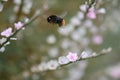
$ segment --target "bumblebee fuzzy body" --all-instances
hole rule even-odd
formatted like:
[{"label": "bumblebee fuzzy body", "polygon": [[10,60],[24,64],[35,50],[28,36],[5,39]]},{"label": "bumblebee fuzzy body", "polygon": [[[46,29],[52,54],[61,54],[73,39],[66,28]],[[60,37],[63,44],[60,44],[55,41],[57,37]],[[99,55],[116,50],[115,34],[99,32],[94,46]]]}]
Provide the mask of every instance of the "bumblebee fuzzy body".
[{"label": "bumblebee fuzzy body", "polygon": [[47,19],[47,20],[49,23],[58,24],[59,26],[60,27],[65,25],[65,20],[60,17],[59,17],[55,15],[50,15]]}]

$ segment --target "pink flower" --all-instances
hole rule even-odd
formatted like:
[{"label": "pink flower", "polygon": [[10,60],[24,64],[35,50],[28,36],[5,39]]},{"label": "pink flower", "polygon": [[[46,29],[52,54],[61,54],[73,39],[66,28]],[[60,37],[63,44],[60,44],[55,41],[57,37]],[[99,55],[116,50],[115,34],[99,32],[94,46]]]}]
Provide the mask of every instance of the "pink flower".
[{"label": "pink flower", "polygon": [[87,5],[84,4],[80,6],[81,11],[86,12],[87,8]]},{"label": "pink flower", "polygon": [[112,75],[110,76],[116,79],[120,79],[120,68],[117,68],[110,71],[112,72],[108,74]]},{"label": "pink flower", "polygon": [[106,73],[113,78],[115,79],[113,80],[120,80],[120,64],[117,64],[117,65],[110,67],[106,70]]},{"label": "pink flower", "polygon": [[2,32],[1,33],[2,36],[8,37],[12,35],[12,28],[11,27],[7,29]]},{"label": "pink flower", "polygon": [[95,19],[96,18],[96,14],[94,8],[93,8],[89,9],[89,10],[87,14],[87,17],[91,19]]},{"label": "pink flower", "polygon": [[67,56],[65,57],[67,57],[69,61],[73,62],[77,60],[78,58],[78,57],[77,53],[75,53],[69,52]]},{"label": "pink flower", "polygon": [[23,25],[23,23],[21,22],[16,22],[18,23],[14,23],[15,29],[17,29],[17,30],[21,28]]},{"label": "pink flower", "polygon": [[102,36],[98,35],[94,35],[92,38],[92,41],[93,43],[98,45],[102,43],[103,41],[103,40]]}]

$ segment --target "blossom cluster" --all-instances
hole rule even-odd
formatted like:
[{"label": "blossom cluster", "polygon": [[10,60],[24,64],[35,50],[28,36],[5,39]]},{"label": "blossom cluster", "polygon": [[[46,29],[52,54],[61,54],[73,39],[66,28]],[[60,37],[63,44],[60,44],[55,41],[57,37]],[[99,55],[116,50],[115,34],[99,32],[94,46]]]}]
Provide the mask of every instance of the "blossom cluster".
[{"label": "blossom cluster", "polygon": [[[2,37],[0,40],[0,52],[4,52],[5,50],[5,46],[9,44],[10,44],[10,40],[18,40],[16,39],[18,38],[14,37],[20,30],[24,30],[26,26],[38,18],[38,17],[41,13],[40,14],[41,10],[43,13],[43,11],[48,9],[48,5],[45,3],[44,2],[42,9],[40,10],[36,10],[36,11],[32,17],[31,19],[30,19],[26,17],[24,18],[23,22],[19,21],[18,20],[20,19],[17,20],[18,16],[19,16],[21,15],[16,16],[15,18],[15,15],[11,15],[10,20],[10,22],[16,22],[17,21],[19,22],[15,23],[14,23],[14,27],[9,27],[0,33],[0,37],[1,35]],[[26,14],[29,14],[31,10],[32,4],[32,0],[24,0],[26,1],[19,0],[15,0],[13,1],[15,5],[14,10],[15,13],[21,11]],[[7,0],[1,0],[0,3],[0,12],[2,10],[3,6],[1,3],[2,2],[3,3],[9,1]],[[21,3],[23,5],[21,8]]]},{"label": "blossom cluster", "polygon": [[48,70],[54,70],[64,65],[68,65],[67,64],[75,62],[80,60],[81,59],[89,58],[90,57],[96,56],[98,55],[94,52],[92,53],[86,52],[88,51],[83,51],[79,56],[78,53],[73,52],[69,52],[66,56],[61,56],[57,59],[59,60],[51,60],[48,62],[42,62],[37,66],[35,66],[31,67],[31,71],[34,72],[39,72],[40,70],[40,72]]},{"label": "blossom cluster", "polygon": [[[101,8],[97,10],[96,10],[94,6],[93,6],[89,8],[88,7],[88,5],[84,4],[80,6],[80,10],[83,12],[87,12],[87,16],[86,14],[87,18],[92,19],[96,19],[96,15],[99,14],[105,14],[106,12],[105,8]],[[87,8],[88,9],[88,13],[87,10]]]},{"label": "blossom cluster", "polygon": [[81,54],[80,54],[73,52],[67,52],[69,53],[65,56],[61,56],[57,58],[59,59],[55,60],[51,60],[47,62],[44,62],[44,61],[39,64],[35,66],[33,66],[29,69],[33,72],[41,72],[49,70],[55,70],[61,68],[61,67],[69,64],[74,63],[78,61],[84,60],[92,58],[101,56],[102,55],[106,54],[112,51],[112,48],[110,47],[106,49],[103,49],[99,52],[98,53],[94,52],[86,51],[82,51]]},{"label": "blossom cluster", "polygon": [[[20,29],[24,27],[22,26],[25,25],[21,22],[16,22],[18,23],[14,23],[14,27],[15,31],[13,31],[12,27],[10,27],[1,32],[0,34],[2,37],[2,39],[0,39],[0,44],[1,48],[0,46],[0,52],[4,52],[5,50],[5,46],[9,44],[11,44],[9,43],[11,42],[6,40],[10,38],[10,40],[17,40],[17,38],[12,37],[13,34]],[[3,46],[2,47],[2,45],[3,45]]]}]

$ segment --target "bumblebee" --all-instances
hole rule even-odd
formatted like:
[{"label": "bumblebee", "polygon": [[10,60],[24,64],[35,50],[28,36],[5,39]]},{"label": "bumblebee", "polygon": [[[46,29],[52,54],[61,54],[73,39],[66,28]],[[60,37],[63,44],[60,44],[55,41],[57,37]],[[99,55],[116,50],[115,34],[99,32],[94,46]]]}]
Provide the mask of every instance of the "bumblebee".
[{"label": "bumblebee", "polygon": [[58,24],[59,27],[63,27],[65,24],[65,20],[62,18],[55,15],[50,15],[47,19],[47,20],[49,23]]}]

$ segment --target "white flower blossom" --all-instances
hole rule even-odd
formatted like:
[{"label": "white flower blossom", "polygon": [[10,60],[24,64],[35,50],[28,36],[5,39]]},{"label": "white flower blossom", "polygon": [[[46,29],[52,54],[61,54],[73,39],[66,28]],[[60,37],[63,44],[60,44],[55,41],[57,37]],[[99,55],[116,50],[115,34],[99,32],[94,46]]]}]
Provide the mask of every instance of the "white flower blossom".
[{"label": "white flower blossom", "polygon": [[58,60],[52,60],[48,62],[47,65],[48,69],[53,70],[55,70],[59,65],[57,61]]},{"label": "white flower blossom", "polygon": [[58,63],[61,64],[67,64],[69,61],[67,57],[63,56],[62,56],[58,58]]},{"label": "white flower blossom", "polygon": [[89,57],[88,53],[85,51],[84,50],[81,54],[82,59],[83,58],[85,58]]},{"label": "white flower blossom", "polygon": [[7,39],[3,37],[4,38],[0,39],[0,44],[3,44]]},{"label": "white flower blossom", "polygon": [[42,62],[42,63],[38,65],[38,70],[40,71],[44,71],[48,69],[47,66],[48,65],[44,62]]},{"label": "white flower blossom", "polygon": [[105,8],[101,8],[96,12],[98,13],[103,14],[107,13],[106,12]]},{"label": "white flower blossom", "polygon": [[46,43],[53,44],[56,42],[56,39],[54,35],[49,35],[51,36],[48,36],[46,40],[48,42]]},{"label": "white flower blossom", "polygon": [[5,51],[5,47],[1,47],[0,50],[0,52],[4,52]]}]

